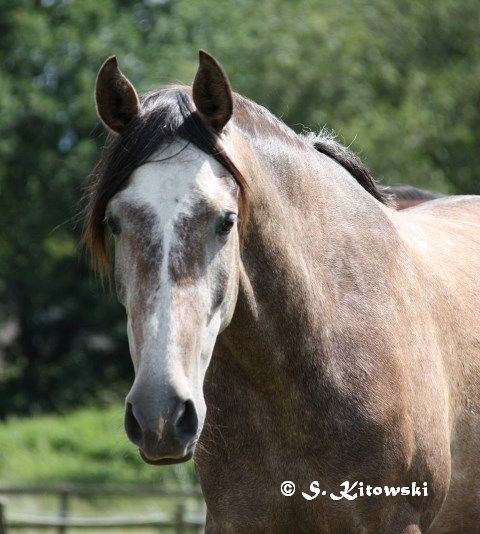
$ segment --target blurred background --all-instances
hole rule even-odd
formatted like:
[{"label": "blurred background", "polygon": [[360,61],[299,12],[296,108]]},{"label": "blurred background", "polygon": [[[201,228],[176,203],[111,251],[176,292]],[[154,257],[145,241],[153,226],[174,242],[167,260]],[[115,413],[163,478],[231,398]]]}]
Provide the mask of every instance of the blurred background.
[{"label": "blurred background", "polygon": [[[96,72],[106,57],[116,53],[121,68],[141,92],[171,82],[191,83],[196,70],[198,48],[205,48],[224,64],[235,90],[264,105],[296,130],[330,128],[361,157],[383,184],[410,184],[447,193],[480,193],[480,7],[477,0],[396,1],[390,0],[343,0],[339,1],[287,0],[2,0],[0,7],[0,477],[1,486],[70,483],[110,484],[151,483],[156,487],[182,491],[197,485],[193,465],[159,469],[142,463],[122,431],[123,400],[133,376],[127,344],[123,310],[92,273],[79,243],[81,228],[79,201],[83,185],[106,139],[95,113],[93,91]],[[46,512],[57,505],[36,498],[10,496],[9,510]],[[95,501],[92,510],[85,503],[72,505],[86,515],[111,504]],[[145,499],[131,509],[158,509],[159,499]]]}]

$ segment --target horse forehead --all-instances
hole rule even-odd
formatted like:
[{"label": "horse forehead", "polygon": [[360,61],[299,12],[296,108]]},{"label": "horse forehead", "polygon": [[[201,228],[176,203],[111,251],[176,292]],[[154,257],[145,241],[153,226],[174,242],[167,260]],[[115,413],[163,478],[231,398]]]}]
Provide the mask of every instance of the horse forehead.
[{"label": "horse forehead", "polygon": [[155,154],[150,161],[140,167],[133,172],[128,185],[119,195],[115,202],[122,206],[143,206],[149,211],[155,213],[160,223],[167,223],[178,217],[179,214],[193,214],[194,209],[201,204],[201,200],[214,205],[224,205],[232,199],[228,189],[225,185],[225,170],[216,160],[190,145],[182,147],[175,142],[178,154],[172,156],[163,150]]}]

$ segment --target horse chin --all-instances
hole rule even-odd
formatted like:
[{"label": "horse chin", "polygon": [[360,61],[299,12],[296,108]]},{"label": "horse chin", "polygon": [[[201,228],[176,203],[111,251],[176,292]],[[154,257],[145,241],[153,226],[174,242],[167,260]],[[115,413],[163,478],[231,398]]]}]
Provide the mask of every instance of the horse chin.
[{"label": "horse chin", "polygon": [[194,447],[188,451],[186,455],[182,457],[176,458],[172,458],[150,459],[139,449],[140,456],[144,462],[150,465],[154,465],[159,466],[167,465],[178,464],[186,462],[192,458],[194,451]]}]

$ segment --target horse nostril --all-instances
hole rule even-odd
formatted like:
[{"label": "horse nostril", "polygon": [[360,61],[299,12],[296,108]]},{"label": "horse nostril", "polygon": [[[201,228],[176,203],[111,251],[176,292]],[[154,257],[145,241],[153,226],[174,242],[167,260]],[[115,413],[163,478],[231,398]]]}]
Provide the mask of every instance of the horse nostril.
[{"label": "horse nostril", "polygon": [[175,428],[178,435],[184,438],[189,439],[195,436],[197,432],[198,426],[198,420],[194,404],[191,400],[186,400],[183,404],[178,411],[178,415],[177,419],[175,423]]},{"label": "horse nostril", "polygon": [[125,418],[124,422],[125,428],[127,435],[131,441],[135,444],[139,446],[142,440],[142,429],[133,412],[133,407],[131,403],[127,401],[126,407]]}]

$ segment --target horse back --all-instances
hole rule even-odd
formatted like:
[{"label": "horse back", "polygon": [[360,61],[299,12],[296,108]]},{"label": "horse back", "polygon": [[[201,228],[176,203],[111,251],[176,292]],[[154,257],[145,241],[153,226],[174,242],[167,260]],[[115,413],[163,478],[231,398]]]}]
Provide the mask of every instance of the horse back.
[{"label": "horse back", "polygon": [[480,479],[480,469],[475,453],[480,447],[480,220],[480,196],[456,196],[438,199],[421,204],[394,215],[396,225],[421,275],[421,284],[428,295],[424,308],[425,322],[430,322],[434,334],[436,357],[443,370],[448,399],[449,434],[451,454],[451,480],[447,498],[430,532],[452,532],[456,530],[452,520],[460,511],[465,518],[465,531],[476,525],[479,509],[475,498],[475,480]]}]

